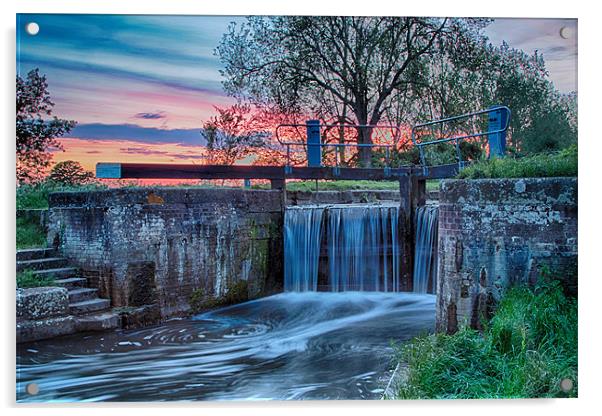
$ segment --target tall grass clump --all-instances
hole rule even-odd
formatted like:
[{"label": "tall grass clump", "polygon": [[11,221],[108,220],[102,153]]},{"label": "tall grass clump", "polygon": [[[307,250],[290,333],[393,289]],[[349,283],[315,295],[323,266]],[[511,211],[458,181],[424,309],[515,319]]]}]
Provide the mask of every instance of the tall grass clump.
[{"label": "tall grass clump", "polygon": [[540,177],[564,177],[577,176],[578,172],[578,167],[577,146],[574,145],[565,149],[555,153],[539,154],[531,156],[519,158],[513,158],[509,156],[505,158],[488,160],[477,162],[460,171],[456,178],[463,179],[498,178],[517,178]]},{"label": "tall grass clump", "polygon": [[[398,359],[407,364],[407,380],[397,391],[399,399],[491,398],[577,397],[577,299],[566,297],[558,281],[546,279],[534,287],[519,286],[509,289],[502,299],[494,316],[486,325],[482,333],[471,329],[463,328],[453,335],[437,334],[418,337],[398,348]],[[563,392],[560,387],[560,381],[566,378],[573,380],[574,386],[570,392]]]}]

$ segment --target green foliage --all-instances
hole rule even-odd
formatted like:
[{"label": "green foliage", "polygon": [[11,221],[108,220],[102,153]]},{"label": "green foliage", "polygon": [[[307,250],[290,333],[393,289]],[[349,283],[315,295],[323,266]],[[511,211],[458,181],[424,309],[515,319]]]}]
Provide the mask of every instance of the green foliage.
[{"label": "green foliage", "polygon": [[40,74],[37,68],[28,73],[26,78],[16,77],[16,164],[17,179],[19,183],[30,183],[39,181],[43,177],[45,170],[50,164],[52,157],[50,149],[55,148],[62,149],[61,144],[55,139],[67,133],[76,125],[74,121],[58,119],[56,116],[52,116],[52,111],[54,104],[51,100],[46,77]]},{"label": "green foliage", "polygon": [[19,249],[39,247],[42,247],[46,245],[46,236],[44,231],[40,225],[35,223],[32,223],[23,218],[16,218],[16,248]]},{"label": "green foliage", "polygon": [[189,298],[189,302],[192,313],[197,313],[205,310],[212,309],[229,305],[244,302],[248,300],[248,283],[244,280],[240,280],[229,287],[227,293],[221,297],[215,298],[210,295],[206,294],[202,288],[197,289],[192,292]]},{"label": "green foliage", "polygon": [[[399,359],[408,364],[408,380],[398,391],[398,398],[426,399],[443,398],[518,398],[541,397],[577,397],[577,301],[573,298],[566,297],[558,281],[543,278],[534,288],[522,286],[509,289],[502,299],[494,316],[485,326],[483,333],[465,328],[452,335],[437,334],[418,337],[398,349]],[[560,380],[568,378],[574,382],[574,389],[567,393],[560,390]]]},{"label": "green foliage", "polygon": [[93,181],[94,177],[93,173],[85,170],[78,161],[66,160],[56,164],[51,170],[48,180],[57,184],[68,186],[78,186],[87,184]]},{"label": "green foliage", "polygon": [[516,158],[509,157],[478,162],[462,170],[456,177],[460,179],[501,178],[553,177],[570,177],[578,175],[578,163],[577,146],[575,145],[555,153],[540,154],[528,157]]},{"label": "green foliage", "polygon": [[[577,143],[577,93],[563,94],[556,90],[548,75],[543,57],[538,53],[528,54],[521,50],[511,48],[505,43],[498,47],[467,31],[463,31],[470,38],[461,44],[470,48],[458,48],[456,44],[444,41],[422,70],[423,84],[417,88],[416,95],[420,98],[413,103],[416,107],[416,118],[421,121],[441,118],[487,108],[493,105],[506,105],[513,111],[508,134],[508,146],[523,155],[530,155],[538,152],[559,150]],[[437,127],[452,133],[486,131],[488,117],[484,116],[456,123],[446,123]]]},{"label": "green foliage", "polygon": [[47,276],[42,276],[36,275],[32,270],[28,270],[17,273],[16,279],[17,287],[20,288],[29,288],[38,287],[55,286],[55,279],[51,277]]},{"label": "green foliage", "polygon": [[53,192],[78,191],[90,191],[106,189],[108,188],[106,186],[98,183],[90,183],[83,185],[67,185],[48,180],[34,184],[23,184],[17,187],[16,194],[16,209],[39,209],[48,208],[48,195]]}]

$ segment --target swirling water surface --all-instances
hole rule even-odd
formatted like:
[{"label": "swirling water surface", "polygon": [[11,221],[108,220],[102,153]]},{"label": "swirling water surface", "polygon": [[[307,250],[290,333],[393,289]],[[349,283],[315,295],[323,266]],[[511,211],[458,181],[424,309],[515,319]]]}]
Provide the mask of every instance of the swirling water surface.
[{"label": "swirling water surface", "polygon": [[[208,312],[189,319],[170,320],[158,326],[134,330],[71,335],[17,346],[17,398],[18,402],[81,401],[125,401],[319,399],[380,399],[393,367],[391,342],[401,342],[421,333],[434,330],[435,303],[433,295],[406,293],[351,292],[336,293],[306,292],[302,293],[284,293]],[[39,394],[32,396],[24,392],[27,383],[38,383]]]}]

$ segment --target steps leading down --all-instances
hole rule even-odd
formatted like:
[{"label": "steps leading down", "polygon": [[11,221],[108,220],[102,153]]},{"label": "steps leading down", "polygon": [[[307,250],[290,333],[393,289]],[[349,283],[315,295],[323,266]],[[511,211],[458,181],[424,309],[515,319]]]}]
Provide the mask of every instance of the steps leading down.
[{"label": "steps leading down", "polygon": [[69,297],[69,314],[76,316],[78,331],[90,331],[117,328],[121,322],[118,315],[111,312],[110,300],[99,298],[97,289],[87,287],[87,279],[78,276],[78,270],[73,267],[69,267],[68,260],[60,256],[56,250],[51,248],[42,248],[38,249],[17,250],[17,272],[31,270],[34,274],[54,279],[54,285],[67,288]]}]

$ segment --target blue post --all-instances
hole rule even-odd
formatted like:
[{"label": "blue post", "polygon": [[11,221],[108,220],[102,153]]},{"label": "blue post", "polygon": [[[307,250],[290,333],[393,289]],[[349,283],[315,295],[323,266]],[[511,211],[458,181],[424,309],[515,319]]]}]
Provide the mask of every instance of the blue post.
[{"label": "blue post", "polygon": [[251,188],[251,180],[249,179],[244,179],[244,188],[248,188],[247,189]]},{"label": "blue post", "polygon": [[[488,134],[489,150],[489,157],[490,159],[498,157],[502,158],[505,154],[506,144],[506,132]],[[507,111],[500,109],[500,106],[493,106],[488,109],[493,110],[497,109],[499,110],[489,112],[488,117],[489,115],[488,131],[494,131],[501,130],[506,124],[508,115]]]},{"label": "blue post", "polygon": [[322,167],[321,161],[322,157],[321,152],[321,145],[320,124],[320,120],[306,120],[307,142],[307,159],[309,167]]}]

